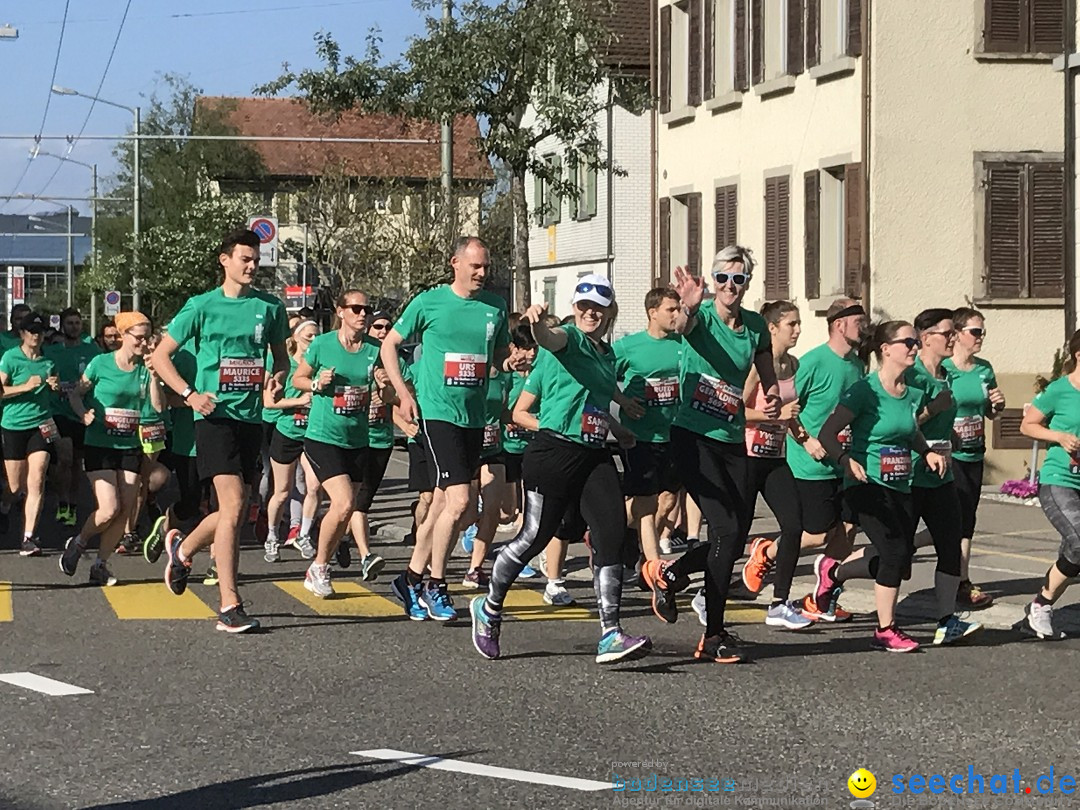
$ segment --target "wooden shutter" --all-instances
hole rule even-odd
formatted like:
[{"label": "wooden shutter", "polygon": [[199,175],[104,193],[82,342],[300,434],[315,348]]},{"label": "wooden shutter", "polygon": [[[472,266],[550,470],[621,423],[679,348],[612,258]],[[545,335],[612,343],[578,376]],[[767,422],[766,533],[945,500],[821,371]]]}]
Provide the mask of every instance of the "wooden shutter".
[{"label": "wooden shutter", "polygon": [[864,201],[861,163],[853,163],[845,166],[844,177],[844,192],[845,242],[844,261],[845,295],[859,300],[862,296],[863,281],[862,258],[862,249],[864,214]]},{"label": "wooden shutter", "polygon": [[764,34],[764,0],[749,0],[751,9],[750,34],[752,73],[752,81],[755,85],[763,82],[765,73],[764,54],[765,39]]},{"label": "wooden shutter", "polygon": [[846,55],[856,57],[862,55],[862,17],[861,12],[862,0],[848,0],[848,23]]},{"label": "wooden shutter", "polygon": [[1036,53],[1061,53],[1064,48],[1063,0],[1028,0],[1030,7],[1030,46],[1029,51]]},{"label": "wooden shutter", "polygon": [[661,286],[669,284],[671,277],[671,253],[670,249],[671,235],[670,231],[671,219],[671,201],[669,197],[659,199],[659,215],[658,219],[659,235],[659,282]]},{"label": "wooden shutter", "polygon": [[1065,179],[1062,163],[1035,163],[1028,166],[1027,186],[1030,282],[1030,296],[1037,298],[1059,298],[1064,295],[1065,273],[1064,238],[1065,202]]},{"label": "wooden shutter", "polygon": [[984,51],[989,52],[1000,52],[1021,53],[1027,50],[1029,19],[1026,0],[985,0],[984,39]]},{"label": "wooden shutter", "polygon": [[689,0],[689,11],[687,58],[687,102],[689,106],[694,107],[700,104],[702,99],[702,0]]},{"label": "wooden shutter", "polygon": [[745,91],[749,88],[748,75],[747,46],[748,42],[748,31],[747,0],[734,0],[734,89],[738,91]]},{"label": "wooden shutter", "polygon": [[789,75],[800,75],[804,69],[804,13],[803,0],[787,0],[787,61],[786,68]]},{"label": "wooden shutter", "polygon": [[543,225],[545,216],[544,211],[545,206],[544,199],[544,181],[540,179],[540,176],[533,174],[533,217],[536,221],[536,225]]},{"label": "wooden shutter", "polygon": [[820,170],[811,170],[804,173],[804,275],[806,299],[812,300],[820,297],[820,175]]},{"label": "wooden shutter", "polygon": [[671,102],[672,22],[672,7],[668,5],[660,9],[660,69],[659,108],[661,113],[671,112]]},{"label": "wooden shutter", "polygon": [[1022,237],[1023,190],[1023,168],[1020,164],[992,163],[986,165],[985,205],[986,209],[985,236],[986,289],[990,297],[1019,298],[1023,291],[1024,241]]},{"label": "wooden shutter", "polygon": [[1034,441],[1020,433],[1020,425],[1023,419],[1023,408],[1006,408],[993,420],[992,439],[993,449],[1017,449],[1030,450]]},{"label": "wooden shutter", "polygon": [[730,185],[715,188],[715,247],[716,253],[728,246],[737,244],[737,185]]},{"label": "wooden shutter", "polygon": [[700,275],[701,269],[702,240],[701,236],[702,224],[702,194],[699,192],[686,195],[685,199],[687,207],[687,219],[688,223],[687,238],[688,268],[694,276]]},{"label": "wooden shutter", "polygon": [[585,188],[585,197],[584,210],[582,213],[582,218],[594,217],[597,213],[597,199],[598,171],[596,166],[590,166],[586,169]]},{"label": "wooden shutter", "polygon": [[703,54],[703,95],[705,99],[711,99],[715,97],[715,80],[716,46],[715,30],[716,26],[716,0],[703,0],[703,42],[702,46]]},{"label": "wooden shutter", "polygon": [[550,158],[550,162],[552,174],[552,180],[548,190],[547,220],[548,224],[557,224],[561,222],[561,205],[562,201],[558,186],[562,178],[562,157],[557,155]]},{"label": "wooden shutter", "polygon": [[770,299],[785,299],[790,297],[789,251],[790,213],[790,196],[789,179],[785,177],[775,177],[766,179],[765,209],[766,214],[765,296]]},{"label": "wooden shutter", "polygon": [[569,178],[574,183],[575,191],[568,200],[569,216],[571,220],[578,220],[582,210],[583,194],[584,190],[581,183],[581,172],[576,158],[572,156],[568,156],[567,165]]},{"label": "wooden shutter", "polygon": [[[820,36],[821,0],[805,0],[806,8],[805,55],[806,67],[813,67],[820,64]],[[827,0],[831,2],[836,0]]]}]

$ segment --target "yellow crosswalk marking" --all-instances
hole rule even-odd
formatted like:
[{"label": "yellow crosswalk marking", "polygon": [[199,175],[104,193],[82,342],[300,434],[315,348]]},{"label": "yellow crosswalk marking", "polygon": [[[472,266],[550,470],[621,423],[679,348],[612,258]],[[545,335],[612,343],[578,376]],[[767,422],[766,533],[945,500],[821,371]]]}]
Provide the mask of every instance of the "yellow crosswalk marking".
[{"label": "yellow crosswalk marking", "polygon": [[403,609],[400,604],[375,593],[353,582],[347,581],[333,581],[335,596],[327,599],[317,597],[305,588],[302,581],[290,580],[288,581],[274,581],[273,584],[290,596],[296,599],[320,615],[327,616],[364,616],[371,617],[397,615],[403,615]]},{"label": "yellow crosswalk marking", "polygon": [[9,622],[13,620],[13,612],[11,590],[11,582],[0,582],[0,621]]},{"label": "yellow crosswalk marking", "polygon": [[179,597],[168,594],[161,583],[131,583],[101,589],[118,618],[125,620],[196,619],[203,620],[215,617],[216,613],[189,590]]},{"label": "yellow crosswalk marking", "polygon": [[[568,607],[556,607],[544,603],[542,591],[521,587],[512,587],[508,593],[504,605],[504,615],[520,620],[539,621],[596,621],[596,615],[591,611],[580,606]],[[486,589],[467,589],[459,585],[451,585],[450,590],[455,599],[455,606],[460,617],[468,618],[468,603],[474,597],[486,593]]]}]

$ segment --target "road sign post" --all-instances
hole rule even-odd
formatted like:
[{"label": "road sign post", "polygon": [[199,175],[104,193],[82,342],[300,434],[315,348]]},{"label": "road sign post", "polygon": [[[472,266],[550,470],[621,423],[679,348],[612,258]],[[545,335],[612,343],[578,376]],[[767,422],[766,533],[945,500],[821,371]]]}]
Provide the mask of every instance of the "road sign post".
[{"label": "road sign post", "polygon": [[121,294],[119,291],[111,290],[105,292],[104,299],[104,312],[106,317],[114,317],[119,314],[121,307]]},{"label": "road sign post", "polygon": [[261,245],[260,252],[260,266],[276,267],[278,263],[278,222],[276,218],[270,217],[251,217],[248,222],[248,228],[259,236]]}]

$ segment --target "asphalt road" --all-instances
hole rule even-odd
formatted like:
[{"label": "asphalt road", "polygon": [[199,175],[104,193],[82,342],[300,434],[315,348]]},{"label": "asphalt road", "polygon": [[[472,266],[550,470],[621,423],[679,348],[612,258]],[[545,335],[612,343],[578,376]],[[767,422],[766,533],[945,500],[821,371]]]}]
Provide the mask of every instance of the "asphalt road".
[{"label": "asphalt road", "polygon": [[[503,634],[505,659],[487,662],[472,650],[467,623],[409,622],[388,598],[387,585],[407,554],[400,544],[378,547],[390,562],[383,577],[368,589],[359,584],[356,567],[333,573],[341,598],[317,603],[300,586],[306,564],[294,555],[270,566],[253,546],[243,554],[243,594],[268,631],[239,637],[216,632],[209,617],[217,592],[194,581],[189,597],[177,600],[161,584],[162,566],[118,558],[113,567],[122,584],[105,590],[85,586],[86,562],[73,582],[58,572],[55,555],[26,561],[9,550],[1,554],[0,619],[0,808],[30,808],[472,807],[765,806],[849,808],[846,780],[860,766],[877,776],[876,808],[1031,807],[1041,774],[1078,775],[1075,683],[1080,641],[1033,642],[1008,629],[1056,553],[1056,543],[1039,509],[988,503],[982,509],[973,577],[998,595],[1000,604],[982,613],[989,627],[966,646],[899,656],[869,650],[872,617],[791,636],[762,625],[765,600],[741,602],[730,612],[740,634],[754,645],[754,663],[738,667],[694,663],[691,654],[702,629],[688,609],[672,627],[654,620],[644,594],[627,590],[625,626],[652,634],[655,651],[645,659],[607,669],[594,664],[597,627],[590,617],[591,586],[579,557],[569,586],[584,607],[560,612],[540,604],[540,579],[521,583]],[[932,579],[933,559],[921,557],[900,614],[921,641],[933,635],[926,593]],[[985,794],[911,794],[906,787],[912,774],[969,777],[969,769],[985,776]],[[396,464],[375,521],[403,526],[408,504]],[[7,682],[13,673],[33,673],[90,693],[53,696]],[[1080,626],[1079,588],[1058,613],[1066,626]],[[865,611],[871,591],[853,586],[843,596],[847,607]],[[1042,796],[1040,807],[1071,807],[1073,796]],[[1008,795],[989,795],[993,773],[1007,777]],[[611,790],[615,775],[626,781],[641,790]],[[810,583],[807,557],[795,590]],[[894,775],[903,779],[905,793],[894,794]],[[459,577],[466,563],[459,554],[452,570]]]}]

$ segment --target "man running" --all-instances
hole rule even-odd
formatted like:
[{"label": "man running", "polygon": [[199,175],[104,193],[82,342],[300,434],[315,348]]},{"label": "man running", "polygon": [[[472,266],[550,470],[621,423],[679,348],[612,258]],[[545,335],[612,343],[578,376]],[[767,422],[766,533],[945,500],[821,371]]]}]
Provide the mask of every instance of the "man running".
[{"label": "man running", "polygon": [[[185,592],[193,555],[213,543],[221,597],[217,629],[235,634],[260,627],[258,621],[247,616],[237,590],[238,542],[247,496],[245,485],[251,486],[257,477],[261,436],[261,411],[267,347],[273,353],[273,369],[265,384],[275,399],[281,395],[289,363],[285,342],[288,332],[286,308],[278,298],[252,288],[259,261],[260,241],[256,234],[243,228],[225,236],[217,257],[224,271],[223,286],[190,299],[176,316],[152,357],[161,379],[195,411],[197,467],[201,481],[212,481],[219,510],[207,516],[186,539],[174,529],[165,542],[168,559],[164,581],[176,596]],[[171,357],[188,339],[193,341],[197,363],[196,379],[187,381],[177,370]]]}]

